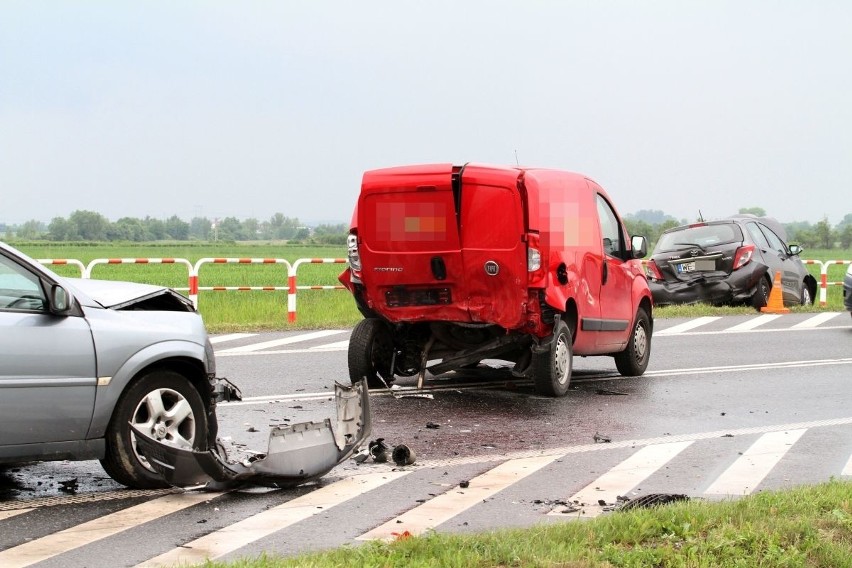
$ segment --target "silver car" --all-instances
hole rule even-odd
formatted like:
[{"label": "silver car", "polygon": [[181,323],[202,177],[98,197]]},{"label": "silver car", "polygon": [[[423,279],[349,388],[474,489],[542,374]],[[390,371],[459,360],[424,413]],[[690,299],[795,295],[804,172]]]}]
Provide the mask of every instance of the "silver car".
[{"label": "silver car", "polygon": [[106,472],[118,482],[136,488],[211,484],[218,488],[244,484],[294,486],[319,477],[352,454],[371,432],[367,388],[336,386],[338,418],[336,433],[330,420],[276,427],[270,433],[269,452],[246,464],[229,461],[217,439],[216,403],[240,398],[239,390],[226,380],[217,378],[213,350],[201,317],[189,300],[171,289],[151,285],[60,277],[12,247],[0,242],[0,464],[35,461],[99,459]]},{"label": "silver car", "polygon": [[167,483],[137,450],[131,424],[149,433],[152,438],[177,447],[201,450],[215,444],[217,427],[214,409],[217,397],[237,393],[215,377],[214,353],[201,318],[187,298],[167,288],[133,283],[62,278],[6,244],[0,242],[0,462],[99,459],[109,475],[122,484],[139,488],[163,487]]}]

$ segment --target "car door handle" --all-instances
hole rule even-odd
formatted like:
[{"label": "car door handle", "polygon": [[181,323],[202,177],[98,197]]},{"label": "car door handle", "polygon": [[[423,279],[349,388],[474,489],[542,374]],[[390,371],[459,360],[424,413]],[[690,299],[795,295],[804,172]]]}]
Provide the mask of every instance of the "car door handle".
[{"label": "car door handle", "polygon": [[604,260],[602,270],[602,284],[606,284],[608,277],[608,264],[604,258]]}]

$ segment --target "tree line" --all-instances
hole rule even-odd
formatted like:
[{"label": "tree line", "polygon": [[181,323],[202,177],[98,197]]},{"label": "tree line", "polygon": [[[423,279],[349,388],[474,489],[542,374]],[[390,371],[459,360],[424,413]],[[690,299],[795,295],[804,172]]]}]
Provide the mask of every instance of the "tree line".
[{"label": "tree line", "polygon": [[77,209],[68,218],[56,217],[47,224],[32,219],[18,226],[0,227],[8,239],[12,237],[21,240],[76,241],[111,241],[144,242],[169,240],[180,241],[227,241],[284,240],[292,242],[309,242],[319,244],[345,245],[348,228],[345,224],[330,225],[326,224],[310,227],[293,218],[276,213],[263,222],[253,218],[240,220],[233,216],[212,220],[206,217],[195,217],[187,222],[174,215],[167,219],[124,217],[112,222],[100,213]]},{"label": "tree line", "polygon": [[[195,217],[187,222],[174,215],[166,219],[124,217],[112,222],[101,214],[93,211],[76,210],[68,218],[57,217],[47,224],[32,219],[20,225],[0,225],[0,234],[6,234],[6,240],[97,241],[145,242],[171,240],[178,241],[229,241],[283,240],[293,242],[338,245],[345,245],[348,228],[346,224],[326,224],[310,227],[293,218],[276,213],[263,222],[253,218],[241,220],[233,217],[212,220],[206,217]],[[826,218],[816,223],[804,222],[784,223],[788,242],[799,244],[805,248],[830,249],[852,249],[852,212],[833,227]],[[658,210],[643,210],[625,216],[625,224],[630,235],[645,235],[652,247],[664,230],[689,223],[686,219],[678,220]],[[742,208],[737,212],[765,216],[765,211],[760,207]]]},{"label": "tree line", "polygon": [[[787,242],[798,244],[807,249],[833,249],[837,248],[845,250],[852,248],[852,213],[848,213],[837,225],[831,226],[826,217],[814,224],[803,222],[782,223],[787,233]],[[656,243],[662,233],[668,229],[703,220],[697,219],[690,221],[684,219],[678,220],[665,214],[658,210],[643,210],[634,214],[626,215],[624,220],[628,231],[631,235],[644,235],[652,246]],[[765,210],[758,207],[740,208],[738,214],[753,214],[757,216],[766,216]]]}]

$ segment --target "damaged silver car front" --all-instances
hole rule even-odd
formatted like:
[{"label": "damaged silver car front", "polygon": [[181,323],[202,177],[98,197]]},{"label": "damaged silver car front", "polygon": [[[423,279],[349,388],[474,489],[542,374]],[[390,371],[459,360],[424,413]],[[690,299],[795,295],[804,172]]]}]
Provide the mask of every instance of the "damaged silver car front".
[{"label": "damaged silver car front", "polygon": [[273,427],[270,432],[267,453],[256,455],[239,462],[228,460],[219,444],[207,451],[185,449],[159,442],[135,425],[131,425],[136,436],[137,449],[169,484],[180,487],[204,486],[210,490],[221,490],[247,485],[258,485],[283,488],[295,486],[318,479],[349,457],[364,443],[371,430],[371,422],[368,389],[364,381],[350,386],[335,383],[335,395],[337,418],[335,428],[329,418],[321,422],[309,422]]}]

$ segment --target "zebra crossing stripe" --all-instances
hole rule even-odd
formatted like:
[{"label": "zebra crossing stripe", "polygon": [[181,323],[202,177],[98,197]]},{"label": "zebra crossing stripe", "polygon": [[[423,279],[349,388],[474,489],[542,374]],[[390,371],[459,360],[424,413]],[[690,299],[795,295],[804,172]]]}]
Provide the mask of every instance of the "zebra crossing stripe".
[{"label": "zebra crossing stripe", "polygon": [[748,331],[770,322],[781,317],[779,314],[763,314],[761,315],[750,319],[737,325],[731,327],[726,331],[733,332]]},{"label": "zebra crossing stripe", "polygon": [[[600,499],[609,504],[615,504],[618,496],[626,494],[692,444],[693,440],[686,441],[651,445],[644,447],[599,477],[568,499],[568,503],[577,504],[580,509],[578,516],[584,518],[596,517],[602,513],[604,507],[598,503]],[[556,509],[547,514],[553,516],[558,515],[566,518],[565,513],[560,509]]]},{"label": "zebra crossing stripe", "polygon": [[232,334],[223,335],[217,336],[213,336],[209,337],[211,344],[216,344],[224,342],[237,340],[245,338],[252,337],[258,335],[255,333],[234,333]]},{"label": "zebra crossing stripe", "polygon": [[169,495],[121,510],[53,534],[8,549],[0,552],[0,565],[4,568],[22,568],[119,533],[142,524],[214,498],[216,494],[201,492],[187,492]]},{"label": "zebra crossing stripe", "polygon": [[812,328],[817,327],[839,315],[839,312],[829,312],[818,314],[804,321],[792,326],[793,329]]},{"label": "zebra crossing stripe", "polygon": [[470,480],[467,488],[456,487],[401,515],[358,537],[357,540],[389,540],[400,534],[407,533],[413,535],[419,535],[441,524],[526,477],[532,474],[562,456],[556,455],[510,460],[501,464],[481,475]]},{"label": "zebra crossing stripe", "polygon": [[307,494],[250,517],[190,542],[138,565],[134,568],[184,565],[195,564],[218,558],[282,529],[320,513],[389,482],[407,475],[411,471],[390,471],[352,476],[315,490]]},{"label": "zebra crossing stripe", "polygon": [[704,492],[708,495],[724,495],[737,496],[750,494],[785,455],[796,441],[805,433],[806,429],[793,430],[767,433],[762,436],[718,477]]},{"label": "zebra crossing stripe", "polygon": [[842,477],[843,476],[852,476],[852,456],[850,456],[850,457],[846,464],[841,472]]},{"label": "zebra crossing stripe", "polygon": [[655,331],[653,335],[671,335],[685,332],[721,319],[721,317],[711,316],[703,316],[671,327],[660,331]]},{"label": "zebra crossing stripe", "polygon": [[311,340],[338,334],[344,333],[344,330],[321,330],[319,331],[266,341],[228,349],[215,353],[217,354],[244,353],[258,351],[273,347]]},{"label": "zebra crossing stripe", "polygon": [[0,511],[0,520],[4,520],[29,511],[34,510],[31,508],[21,508],[23,509],[8,510],[4,511]]}]

